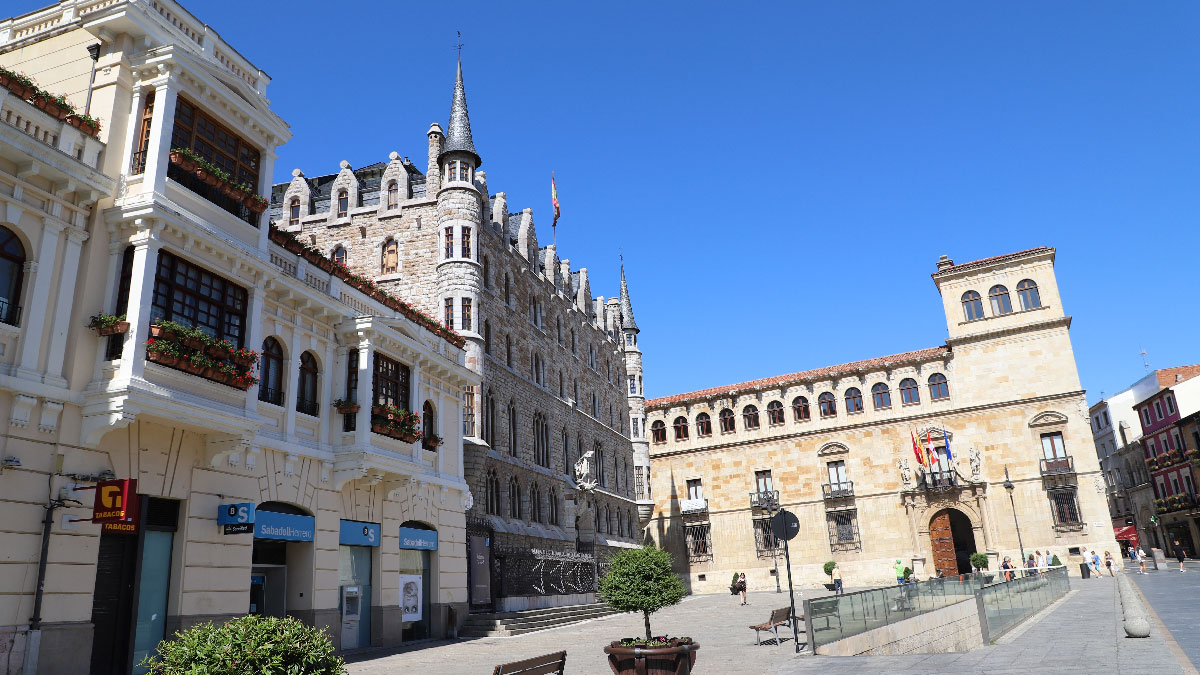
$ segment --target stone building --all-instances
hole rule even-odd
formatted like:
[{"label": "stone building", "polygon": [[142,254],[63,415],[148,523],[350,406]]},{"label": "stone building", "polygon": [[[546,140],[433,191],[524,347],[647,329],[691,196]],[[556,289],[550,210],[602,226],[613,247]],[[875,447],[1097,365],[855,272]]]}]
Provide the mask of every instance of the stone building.
[{"label": "stone building", "polygon": [[[894,583],[893,564],[899,559],[921,577],[970,571],[970,553],[985,553],[993,570],[1006,557],[1048,550],[1070,565],[1082,549],[1115,550],[1100,473],[1087,425],[1087,406],[1075,365],[1064,310],[1054,275],[1054,248],[1038,248],[962,264],[942,256],[932,277],[944,307],[949,337],[942,346],[648,400],[654,508],[648,534],[674,552],[679,569],[695,592],[723,592],[734,572],[745,571],[753,588],[773,587],[782,544],[771,535],[767,518],[779,505],[799,515],[800,535],[789,544],[794,576],[803,584],[824,583],[823,563],[837,560],[848,585]],[[918,463],[916,452],[937,456],[927,469]]]},{"label": "stone building", "polygon": [[[447,131],[434,122],[426,134],[425,172],[395,151],[383,162],[355,169],[343,160],[338,173],[311,177],[296,169],[290,182],[274,186],[270,216],[279,226],[351,270],[410,301],[465,338],[466,365],[482,378],[482,385],[463,394],[466,475],[474,500],[469,512],[472,609],[513,609],[579,602],[591,591],[576,587],[555,592],[534,590],[516,561],[533,549],[557,552],[602,552],[608,547],[633,545],[638,531],[634,484],[647,475],[647,458],[637,465],[631,439],[644,441],[641,355],[623,270],[619,298],[593,297],[588,268],[576,268],[551,244],[539,243],[531,209],[510,210],[505,192],[491,193],[473,140],[460,61]],[[576,464],[587,454],[588,473],[578,477],[597,486],[585,496],[576,483]]]},{"label": "stone building", "polygon": [[[275,149],[291,136],[266,99],[269,78],[215,32],[172,0],[65,0],[53,6],[0,22],[0,67],[30,73],[102,122],[96,138],[45,105],[35,107],[20,83],[0,88],[0,415],[4,421],[0,499],[7,520],[0,536],[0,673],[128,673],[167,634],[195,623],[253,613],[294,617],[327,629],[340,649],[391,645],[446,634],[467,614],[466,509],[472,497],[464,478],[463,392],[480,384],[459,338],[392,299],[378,296],[324,259],[271,232],[256,194],[269,194]],[[421,439],[372,413],[387,404],[421,411]],[[125,316],[110,337],[88,328],[89,316]],[[117,523],[92,523],[93,503],[119,511]],[[260,351],[258,365],[237,365],[238,349]],[[338,398],[363,405],[336,410]]]}]

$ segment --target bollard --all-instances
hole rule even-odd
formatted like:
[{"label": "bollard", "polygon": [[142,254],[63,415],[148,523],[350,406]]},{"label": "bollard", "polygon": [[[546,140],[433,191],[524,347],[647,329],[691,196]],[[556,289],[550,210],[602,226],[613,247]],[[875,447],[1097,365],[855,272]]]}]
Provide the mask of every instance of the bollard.
[{"label": "bollard", "polygon": [[1144,638],[1150,635],[1150,626],[1147,614],[1137,594],[1132,587],[1132,583],[1126,574],[1120,574],[1116,576],[1123,616],[1124,629],[1128,637]]}]

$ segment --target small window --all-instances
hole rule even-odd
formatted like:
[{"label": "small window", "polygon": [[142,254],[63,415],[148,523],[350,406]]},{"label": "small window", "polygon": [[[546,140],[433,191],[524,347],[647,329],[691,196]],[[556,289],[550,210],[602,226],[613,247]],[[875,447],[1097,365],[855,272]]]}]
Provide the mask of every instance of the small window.
[{"label": "small window", "polygon": [[872,387],[873,405],[875,409],[885,409],[891,407],[891,397],[889,387],[884,383],[878,383]]},{"label": "small window", "polygon": [[461,330],[468,331],[472,330],[472,299],[468,298],[463,298],[461,301],[462,308],[461,317]]},{"label": "small window", "polygon": [[487,513],[494,515],[500,515],[502,502],[501,493],[500,481],[498,476],[494,470],[489,470],[486,477],[486,507]]},{"label": "small window", "polygon": [[1164,418],[1163,410],[1161,400],[1156,400],[1153,404],[1157,421],[1163,420]]},{"label": "small window", "polygon": [[721,433],[731,433],[735,431],[735,419],[733,411],[727,408],[719,412],[719,421]]},{"label": "small window", "polygon": [[519,437],[519,422],[517,408],[511,400],[507,408],[509,427],[509,452],[512,457],[518,457]]},{"label": "small window", "polygon": [[1152,424],[1149,409],[1148,407],[1143,407],[1141,413],[1142,411],[1143,426],[1148,427]]},{"label": "small window", "polygon": [[1017,291],[1020,304],[1022,310],[1028,310],[1040,307],[1040,297],[1037,284],[1031,280],[1027,279],[1020,282],[1017,286]]},{"label": "small window", "polygon": [[961,298],[966,322],[979,319],[984,317],[981,297],[979,293],[975,291],[967,291]]},{"label": "small window", "polygon": [[388,239],[383,245],[381,261],[381,274],[394,274],[398,272],[398,244],[396,240],[392,239]]},{"label": "small window", "polygon": [[348,213],[348,192],[344,188],[338,191],[337,204],[336,218],[345,218]]},{"label": "small window", "polygon": [[772,401],[767,405],[768,421],[771,426],[784,424],[785,420],[783,405],[780,401]]},{"label": "small window", "polygon": [[448,328],[453,328],[454,324],[454,298],[446,298],[444,301],[444,325]]},{"label": "small window", "polygon": [[334,248],[332,255],[332,261],[336,264],[343,266],[346,266],[346,261],[347,255],[346,250],[343,246],[339,245]]},{"label": "small window", "polygon": [[482,256],[482,283],[484,288],[490,289],[490,262],[488,256]]},{"label": "small window", "polygon": [[687,418],[680,416],[675,419],[673,423],[674,435],[675,440],[678,441],[688,440],[689,436],[688,425]]},{"label": "small window", "polygon": [[658,444],[666,442],[666,427],[664,421],[658,420],[651,424],[651,438],[652,442]]},{"label": "small window", "polygon": [[1172,395],[1168,395],[1164,398],[1166,405],[1168,414],[1173,414],[1176,412],[1174,403]]},{"label": "small window", "polygon": [[1003,315],[1013,312],[1008,289],[1002,285],[996,285],[991,288],[989,292],[989,297],[991,305],[992,313],[997,316]]},{"label": "small window", "polygon": [[485,320],[484,327],[484,348],[485,354],[491,354],[491,330],[490,321]]},{"label": "small window", "polygon": [[759,428],[759,412],[756,406],[752,405],[747,405],[743,410],[744,425],[746,429],[750,429],[751,430]]},{"label": "small window", "polygon": [[1056,459],[1062,459],[1067,457],[1063,437],[1061,432],[1041,434],[1041,440],[1045,459],[1051,460]]},{"label": "small window", "polygon": [[469,259],[472,257],[471,228],[465,226],[462,227],[461,246],[461,257]]},{"label": "small window", "polygon": [[448,259],[454,257],[454,230],[453,226],[444,227],[444,257]]},{"label": "small window", "polygon": [[809,400],[805,397],[801,396],[795,398],[792,403],[794,416],[794,420],[798,422],[806,421],[810,420]]},{"label": "small window", "polygon": [[708,413],[700,413],[696,419],[697,435],[701,437],[711,436],[712,432],[711,419]]},{"label": "small window", "polygon": [[520,485],[515,477],[509,481],[509,517],[516,519],[521,519],[520,494]]},{"label": "small window", "polygon": [[687,499],[692,500],[699,500],[704,498],[703,493],[702,479],[688,479],[686,482],[686,487]]},{"label": "small window", "polygon": [[836,400],[832,393],[824,392],[818,398],[819,412],[821,417],[831,417],[836,416]]},{"label": "small window", "polygon": [[916,380],[911,378],[905,378],[900,383],[899,387],[901,394],[902,404],[907,405],[917,404],[920,402],[919,395],[919,391]]},{"label": "small window", "polygon": [[774,491],[772,474],[771,470],[760,470],[755,472],[755,490],[759,493],[771,493]]},{"label": "small window", "polygon": [[432,402],[426,400],[422,407],[422,432],[423,446],[425,449],[436,450],[437,446],[437,421]]},{"label": "small window", "polygon": [[935,373],[929,377],[928,382],[931,400],[943,400],[949,398],[949,394],[947,378],[942,373]]},{"label": "small window", "polygon": [[318,395],[317,391],[318,369],[316,360],[312,353],[306,351],[300,356],[299,378],[297,390],[296,411],[302,413],[313,416],[317,416],[319,412]]},{"label": "small window", "polygon": [[288,219],[289,226],[298,226],[300,219],[300,201],[298,197],[294,197],[290,200],[289,207],[289,221]]},{"label": "small window", "polygon": [[505,335],[506,364],[509,368],[513,368],[513,360],[512,339],[511,335]]},{"label": "small window", "polygon": [[858,388],[851,388],[846,391],[845,397],[846,409],[848,414],[858,413],[863,411],[863,402],[861,392]]},{"label": "small window", "polygon": [[397,182],[393,180],[389,182],[387,189],[387,210],[393,210],[398,208],[399,195]]}]

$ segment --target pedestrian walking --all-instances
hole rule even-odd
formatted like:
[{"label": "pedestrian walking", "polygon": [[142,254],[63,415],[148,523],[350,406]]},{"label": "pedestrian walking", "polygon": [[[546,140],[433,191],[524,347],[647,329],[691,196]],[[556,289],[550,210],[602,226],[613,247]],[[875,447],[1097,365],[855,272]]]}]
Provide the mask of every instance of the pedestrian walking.
[{"label": "pedestrian walking", "polygon": [[1105,565],[1111,577],[1115,576],[1113,570],[1113,566],[1114,558],[1110,551],[1105,551],[1104,559]]},{"label": "pedestrian walking", "polygon": [[1001,566],[1005,580],[1006,581],[1012,581],[1013,577],[1013,571],[1014,567],[1010,556],[1005,556]]},{"label": "pedestrian walking", "polygon": [[1098,554],[1093,550],[1092,550],[1088,559],[1089,564],[1093,576],[1097,578],[1101,578],[1100,563],[1100,559]]},{"label": "pedestrian walking", "polygon": [[1024,564],[1026,571],[1026,576],[1031,576],[1036,574],[1036,560],[1033,554],[1029,554],[1027,558],[1024,562]]},{"label": "pedestrian walking", "polygon": [[747,600],[747,582],[745,573],[740,573],[739,578],[736,584],[736,588],[741,598],[741,605],[745,606],[749,604]]},{"label": "pedestrian walking", "polygon": [[896,559],[894,567],[898,585],[903,585],[905,582],[906,576],[904,572],[905,568],[901,559]]},{"label": "pedestrian walking", "polygon": [[1039,550],[1035,552],[1035,557],[1036,567],[1039,571],[1046,567],[1046,556]]},{"label": "pedestrian walking", "polygon": [[1184,561],[1186,557],[1186,552],[1177,539],[1174,543],[1174,554],[1179,563],[1179,572],[1185,572]]},{"label": "pedestrian walking", "polygon": [[834,591],[835,595],[840,595],[844,594],[842,577],[840,573],[840,566],[835,565],[832,574],[834,585]]},{"label": "pedestrian walking", "polygon": [[1139,566],[1139,574],[1147,574],[1146,567],[1145,557],[1146,555],[1143,549],[1139,546],[1136,551],[1137,559]]}]

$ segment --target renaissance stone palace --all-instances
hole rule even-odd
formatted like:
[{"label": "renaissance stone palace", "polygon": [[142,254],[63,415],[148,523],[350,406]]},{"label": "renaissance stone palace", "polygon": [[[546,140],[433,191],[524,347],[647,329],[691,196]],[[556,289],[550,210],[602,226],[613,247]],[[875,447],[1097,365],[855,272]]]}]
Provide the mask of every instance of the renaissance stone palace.
[{"label": "renaissance stone palace", "polygon": [[[647,400],[654,506],[648,535],[673,552],[678,569],[696,593],[725,590],[734,572],[746,572],[752,588],[775,588],[783,544],[771,534],[768,517],[782,507],[799,515],[801,534],[789,543],[793,573],[803,585],[830,582],[822,568],[827,561],[836,561],[848,586],[894,583],[893,565],[899,560],[919,577],[969,572],[971,553],[986,553],[990,569],[997,569],[1004,557],[1048,551],[1077,572],[1082,550],[1116,551],[1096,455],[1092,450],[1085,395],[1080,385],[1068,330],[1071,324],[1054,278],[1055,249],[1042,247],[961,264],[942,256],[932,276],[943,306],[949,336],[944,345]],[[918,454],[937,458],[918,464]]]}]

